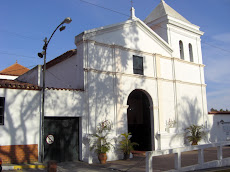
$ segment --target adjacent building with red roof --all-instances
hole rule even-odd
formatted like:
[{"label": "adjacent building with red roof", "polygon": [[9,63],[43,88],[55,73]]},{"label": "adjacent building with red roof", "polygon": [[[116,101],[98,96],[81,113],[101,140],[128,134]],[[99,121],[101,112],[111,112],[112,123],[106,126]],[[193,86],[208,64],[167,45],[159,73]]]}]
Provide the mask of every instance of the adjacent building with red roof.
[{"label": "adjacent building with red roof", "polygon": [[11,80],[15,79],[19,76],[29,71],[29,69],[19,64],[18,64],[17,60],[16,63],[6,68],[1,71],[0,72],[0,79],[11,79]]}]

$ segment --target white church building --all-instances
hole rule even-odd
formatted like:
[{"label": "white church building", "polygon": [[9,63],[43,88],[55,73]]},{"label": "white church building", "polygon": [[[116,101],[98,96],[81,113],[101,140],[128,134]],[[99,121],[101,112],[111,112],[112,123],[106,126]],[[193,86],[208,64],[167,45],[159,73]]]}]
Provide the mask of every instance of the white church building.
[{"label": "white church building", "polygon": [[[200,38],[203,34],[199,27],[191,23],[168,5],[162,0],[144,21],[136,17],[134,8],[131,9],[131,15],[129,19],[123,22],[90,30],[85,31],[75,37],[76,49],[69,51],[47,63],[45,101],[45,138],[41,139],[41,106],[42,66],[37,66],[10,83],[4,85],[1,79],[0,84],[0,95],[1,101],[4,105],[3,112],[0,117],[3,117],[3,124],[0,124],[0,155],[4,156],[7,152],[6,147],[10,149],[18,145],[30,150],[36,148],[33,154],[35,159],[40,156],[42,140],[45,145],[45,157],[61,161],[78,159],[90,163],[97,161],[97,156],[90,150],[89,135],[95,132],[96,127],[102,120],[110,120],[113,124],[113,129],[110,136],[115,146],[108,154],[108,160],[114,160],[122,158],[122,153],[116,149],[120,135],[125,132],[131,132],[133,141],[139,143],[138,151],[158,150],[186,146],[185,133],[184,129],[192,124],[204,125],[207,130],[213,124],[208,123],[208,118],[206,94],[206,86],[204,78],[204,65],[202,61],[201,42]],[[54,144],[48,145],[44,139],[51,133],[54,137]],[[24,149],[25,161],[31,161],[30,156]],[[17,156],[16,150],[13,155],[7,153],[7,157]]]}]

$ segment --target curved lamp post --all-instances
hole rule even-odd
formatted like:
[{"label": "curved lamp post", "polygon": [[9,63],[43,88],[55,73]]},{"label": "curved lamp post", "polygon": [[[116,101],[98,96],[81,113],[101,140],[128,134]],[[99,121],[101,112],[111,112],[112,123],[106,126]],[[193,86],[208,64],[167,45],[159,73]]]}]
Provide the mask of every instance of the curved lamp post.
[{"label": "curved lamp post", "polygon": [[[45,96],[45,81],[46,65],[46,53],[48,45],[51,39],[58,28],[60,27],[60,28],[59,30],[62,31],[65,29],[65,25],[64,27],[63,24],[67,24],[71,23],[72,19],[69,17],[67,17],[59,24],[53,32],[48,41],[47,42],[47,37],[45,37],[44,42],[43,50],[40,54],[39,52],[38,55],[41,59],[42,58],[44,57],[43,74],[43,78],[42,95],[42,105],[41,127],[41,143],[40,141],[41,147],[41,160],[43,163],[44,159],[44,141],[45,143],[44,136],[44,112]],[[59,26],[63,26],[61,27]]]}]

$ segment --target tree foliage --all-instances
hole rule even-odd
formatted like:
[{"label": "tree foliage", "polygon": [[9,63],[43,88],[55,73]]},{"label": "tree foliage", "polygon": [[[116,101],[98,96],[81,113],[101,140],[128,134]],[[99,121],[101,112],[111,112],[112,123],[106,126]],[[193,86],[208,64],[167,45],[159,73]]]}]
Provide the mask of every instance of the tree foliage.
[{"label": "tree foliage", "polygon": [[219,110],[212,108],[209,110],[212,112],[230,112],[227,108],[226,110],[221,109]]}]

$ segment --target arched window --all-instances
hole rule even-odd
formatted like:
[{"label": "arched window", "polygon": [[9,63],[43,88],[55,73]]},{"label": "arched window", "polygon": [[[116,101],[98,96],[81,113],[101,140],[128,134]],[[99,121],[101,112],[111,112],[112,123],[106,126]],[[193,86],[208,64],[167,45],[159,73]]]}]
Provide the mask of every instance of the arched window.
[{"label": "arched window", "polygon": [[180,39],[179,44],[180,54],[180,58],[184,60],[184,54],[183,43]]},{"label": "arched window", "polygon": [[191,43],[189,43],[189,53],[190,61],[193,62],[194,62],[193,55],[193,51]]}]

